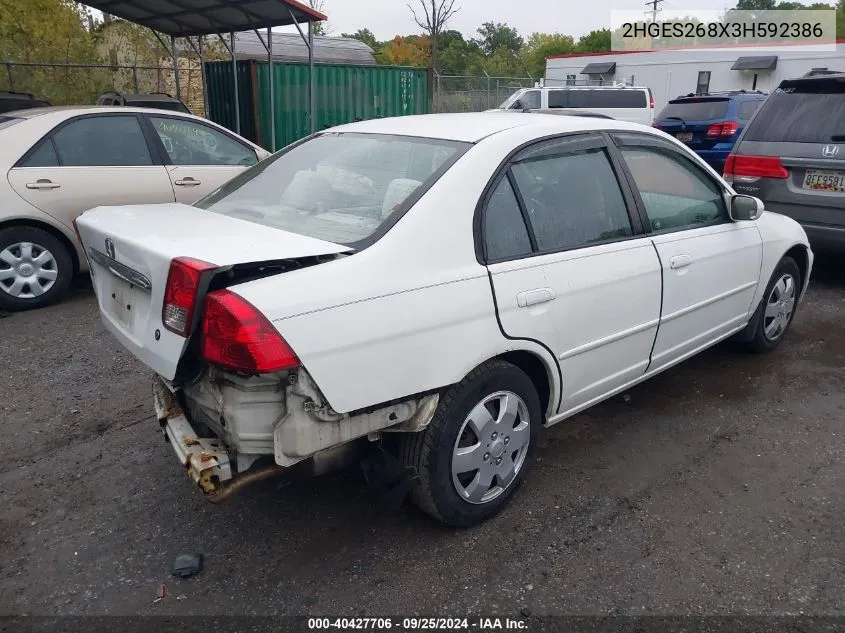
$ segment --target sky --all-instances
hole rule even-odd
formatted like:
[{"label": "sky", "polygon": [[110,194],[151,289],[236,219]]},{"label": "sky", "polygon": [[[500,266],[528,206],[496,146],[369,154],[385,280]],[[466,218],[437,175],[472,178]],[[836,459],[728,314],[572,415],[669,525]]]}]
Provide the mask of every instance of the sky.
[{"label": "sky", "polygon": [[[534,32],[559,32],[576,38],[595,29],[610,28],[610,10],[646,10],[644,0],[456,0],[455,6],[462,6],[446,27],[461,31],[465,37],[474,37],[476,29],[484,22],[503,22],[515,28],[524,36]],[[409,34],[421,31],[413,22],[408,2],[417,7],[419,0],[325,0],[324,12],[329,16],[330,35],[338,36],[344,32],[351,33],[361,28],[369,28],[379,40],[387,40],[398,34]],[[667,10],[701,9],[722,10],[735,6],[735,0],[665,0],[662,5]]]},{"label": "sky", "polygon": [[[468,38],[475,37],[477,28],[484,22],[502,22],[516,28],[524,37],[534,32],[558,32],[577,38],[595,29],[610,28],[610,10],[641,10],[646,14],[645,0],[456,0],[455,5],[461,8],[447,24],[447,28],[459,30]],[[414,22],[408,4],[418,8],[420,0],[324,0],[323,10],[329,18],[330,35],[339,36],[343,33],[352,33],[362,28],[369,28],[380,41],[391,39],[396,35],[405,35],[421,32]],[[708,10],[724,10],[735,6],[735,0],[663,0],[662,7],[673,11],[689,9]],[[277,30],[295,32],[295,27]]]}]

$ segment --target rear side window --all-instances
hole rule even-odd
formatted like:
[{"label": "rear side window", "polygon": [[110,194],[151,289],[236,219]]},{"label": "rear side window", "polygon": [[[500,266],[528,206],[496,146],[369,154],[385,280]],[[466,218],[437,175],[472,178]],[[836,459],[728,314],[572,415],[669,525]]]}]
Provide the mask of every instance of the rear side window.
[{"label": "rear side window", "polygon": [[22,166],[25,167],[52,167],[60,165],[52,140],[48,138],[42,142],[38,148],[30,155]]},{"label": "rear side window", "polygon": [[621,89],[593,89],[581,90],[574,90],[558,91],[560,95],[557,101],[560,105],[552,105],[551,92],[549,96],[549,107],[588,108],[647,108],[648,102],[645,91],[641,90]]},{"label": "rear side window", "polygon": [[835,138],[845,137],[845,84],[837,81],[825,81],[813,86],[779,89],[770,97],[764,110],[752,121],[744,140],[755,141],[811,143],[829,143]]},{"label": "rear side window", "polygon": [[626,237],[632,235],[632,228],[620,187],[604,150],[598,148],[557,155],[546,155],[516,163],[512,168],[519,189],[525,202],[539,251],[570,249]]},{"label": "rear side window", "polygon": [[679,119],[685,121],[706,121],[726,118],[729,101],[728,99],[693,99],[689,100],[680,100],[670,101],[668,105],[663,109],[657,117],[658,120],[669,119]]},{"label": "rear side window", "polygon": [[142,166],[153,164],[140,124],[135,116],[98,116],[83,118],[70,122],[52,136],[64,166],[102,166],[119,167]]},{"label": "rear side window", "polygon": [[750,119],[763,103],[763,100],[756,100],[754,101],[745,101],[739,104],[737,117],[739,120],[746,121]]},{"label": "rear side window", "polygon": [[484,217],[484,231],[487,259],[494,260],[516,257],[529,254],[532,249],[528,233],[515,194],[508,178],[504,176],[488,201]]}]

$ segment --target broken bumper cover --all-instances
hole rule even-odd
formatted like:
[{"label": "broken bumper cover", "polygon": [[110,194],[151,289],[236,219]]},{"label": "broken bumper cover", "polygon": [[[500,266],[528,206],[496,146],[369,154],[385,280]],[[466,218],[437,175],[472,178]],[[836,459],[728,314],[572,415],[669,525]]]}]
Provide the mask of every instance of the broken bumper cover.
[{"label": "broken bumper cover", "polygon": [[211,495],[219,494],[224,488],[224,484],[232,479],[233,475],[228,452],[218,440],[199,437],[179,405],[174,394],[159,376],[153,378],[153,395],[157,418],[161,424],[164,434],[180,461],[187,470],[188,474],[204,493]]}]

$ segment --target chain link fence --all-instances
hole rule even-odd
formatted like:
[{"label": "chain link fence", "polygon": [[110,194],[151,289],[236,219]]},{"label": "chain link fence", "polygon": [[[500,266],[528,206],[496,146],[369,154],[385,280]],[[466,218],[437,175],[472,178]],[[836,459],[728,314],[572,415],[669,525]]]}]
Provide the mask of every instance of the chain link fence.
[{"label": "chain link fence", "polygon": [[434,70],[433,76],[432,111],[440,113],[469,112],[483,111],[496,108],[517,90],[534,86],[539,79],[532,77],[497,77],[486,75],[477,76],[453,75],[443,75]]},{"label": "chain link fence", "polygon": [[[139,66],[84,64],[49,64],[8,61],[0,62],[0,91],[31,93],[36,97],[45,99],[54,105],[94,105],[102,94],[111,91],[126,93],[166,93],[175,97],[177,93],[172,61],[168,58],[162,61],[159,66]],[[182,100],[194,114],[204,116],[205,112],[201,70],[198,59],[179,58],[180,95]]]}]

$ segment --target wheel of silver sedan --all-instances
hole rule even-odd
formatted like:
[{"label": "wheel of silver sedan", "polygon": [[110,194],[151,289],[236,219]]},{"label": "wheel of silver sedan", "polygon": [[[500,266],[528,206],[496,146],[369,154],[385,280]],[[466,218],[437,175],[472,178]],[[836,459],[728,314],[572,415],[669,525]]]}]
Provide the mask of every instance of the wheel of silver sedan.
[{"label": "wheel of silver sedan", "polygon": [[58,265],[54,256],[49,250],[38,244],[30,242],[19,242],[6,246],[0,253],[0,290],[17,299],[33,299],[39,297],[49,291],[55,283],[58,276]]},{"label": "wheel of silver sedan", "polygon": [[528,409],[525,402],[516,394],[508,391],[500,391],[487,396],[472,409],[461,427],[453,451],[451,463],[452,481],[458,494],[469,503],[476,504],[488,503],[503,493],[516,479],[524,462],[530,441],[530,423]]},{"label": "wheel of silver sedan", "polygon": [[773,286],[768,297],[764,314],[764,332],[767,339],[771,341],[776,341],[782,336],[789,324],[795,307],[796,299],[796,279],[789,273],[784,273]]}]

